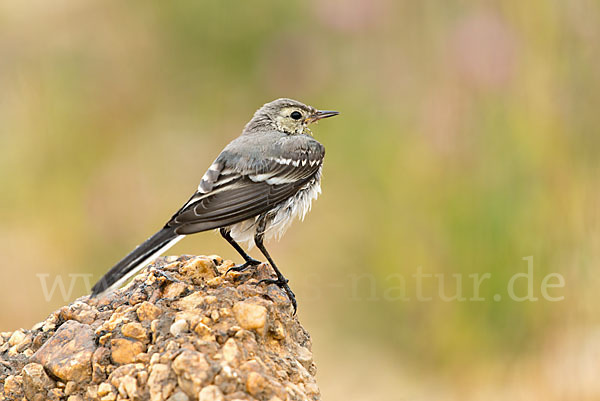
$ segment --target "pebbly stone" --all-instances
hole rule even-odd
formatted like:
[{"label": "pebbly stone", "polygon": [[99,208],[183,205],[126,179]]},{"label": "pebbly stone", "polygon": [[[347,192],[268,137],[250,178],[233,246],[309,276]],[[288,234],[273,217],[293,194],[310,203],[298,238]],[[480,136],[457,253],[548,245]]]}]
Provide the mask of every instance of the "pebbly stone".
[{"label": "pebbly stone", "polygon": [[45,394],[50,389],[54,387],[54,381],[50,379],[44,370],[43,366],[37,363],[29,363],[22,369],[23,383],[23,389],[27,398],[33,400],[37,394]]},{"label": "pebbly stone", "polygon": [[110,393],[114,393],[114,389],[112,385],[108,383],[102,383],[98,386],[97,395],[101,397],[105,396]]},{"label": "pebbly stone", "polygon": [[77,301],[72,304],[68,306],[63,307],[60,311],[60,315],[63,320],[74,320],[79,322],[85,324],[91,325],[96,319],[98,312],[93,306],[81,301]]},{"label": "pebbly stone", "polygon": [[130,399],[136,399],[140,398],[140,394],[136,378],[131,376],[125,376],[120,379],[118,387],[119,394],[123,397],[126,397]]},{"label": "pebbly stone", "polygon": [[195,292],[191,294],[177,300],[174,304],[175,307],[181,310],[195,310],[202,305],[207,304],[207,297],[201,292]]},{"label": "pebbly stone", "polygon": [[151,368],[151,372],[148,379],[148,387],[151,401],[162,401],[167,399],[173,391],[176,385],[172,378],[171,371],[168,365],[156,363]]},{"label": "pebbly stone", "polygon": [[91,359],[96,347],[94,340],[95,336],[89,325],[82,324],[76,321],[71,320],[64,323],[55,333],[32,357],[31,359],[41,364],[54,376],[64,382],[69,381],[75,381],[80,382],[90,380],[92,372],[91,363]]},{"label": "pebbly stone", "polygon": [[176,337],[183,333],[188,331],[189,329],[189,325],[187,321],[183,319],[178,319],[180,320],[177,320],[171,325],[169,330],[171,334],[175,337]]},{"label": "pebbly stone", "polygon": [[242,328],[249,330],[256,330],[259,334],[263,334],[267,320],[267,310],[264,306],[244,301],[234,304],[233,310],[236,319]]},{"label": "pebbly stone", "polygon": [[190,399],[185,393],[181,391],[177,391],[170,396],[167,401],[189,401]]},{"label": "pebbly stone", "polygon": [[197,396],[202,388],[207,385],[214,375],[213,369],[203,354],[196,351],[188,350],[184,350],[180,355],[176,357],[171,367],[178,377],[178,384],[187,395],[193,397]]},{"label": "pebbly stone", "polygon": [[8,340],[8,343],[10,347],[16,346],[17,345],[24,341],[26,337],[26,335],[22,330],[18,330],[13,333],[12,334]]},{"label": "pebbly stone", "polygon": [[241,356],[241,352],[234,338],[229,338],[225,343],[222,348],[221,352],[224,360],[231,364],[237,364],[240,360]]},{"label": "pebbly stone", "polygon": [[224,401],[224,396],[222,392],[218,386],[214,385],[210,385],[205,387],[200,391],[199,396],[199,401]]},{"label": "pebbly stone", "polygon": [[180,297],[183,294],[187,291],[187,284],[183,282],[174,282],[169,284],[166,288],[163,293],[163,298],[167,298],[171,299]]},{"label": "pebbly stone", "polygon": [[[97,298],[83,297],[51,314],[45,321],[35,324],[31,330],[0,333],[0,352],[3,358],[0,373],[0,399],[36,401],[206,401],[257,400],[280,401],[288,399],[319,400],[320,394],[314,377],[316,369],[312,356],[310,338],[291,311],[288,299],[276,286],[255,286],[256,282],[272,273],[267,265],[259,265],[251,272],[242,274],[224,273],[233,263],[215,258],[183,256],[158,259],[149,271],[143,272],[124,288]],[[160,276],[157,269],[162,269],[169,277]]]},{"label": "pebbly stone", "polygon": [[144,352],[145,348],[144,344],[138,341],[134,341],[126,339],[112,339],[110,343],[111,351],[111,357],[113,361],[118,364],[126,364],[135,362],[136,356],[141,353]]},{"label": "pebbly stone", "polygon": [[124,336],[143,342],[147,341],[148,334],[144,328],[140,323],[136,322],[132,322],[125,324],[121,327],[121,331]]},{"label": "pebbly stone", "polygon": [[147,301],[143,301],[139,306],[136,311],[137,316],[140,321],[151,321],[156,319],[162,314],[162,309]]},{"label": "pebbly stone", "polygon": [[8,375],[4,381],[3,392],[5,396],[9,399],[19,399],[23,394],[23,379],[22,375]]}]

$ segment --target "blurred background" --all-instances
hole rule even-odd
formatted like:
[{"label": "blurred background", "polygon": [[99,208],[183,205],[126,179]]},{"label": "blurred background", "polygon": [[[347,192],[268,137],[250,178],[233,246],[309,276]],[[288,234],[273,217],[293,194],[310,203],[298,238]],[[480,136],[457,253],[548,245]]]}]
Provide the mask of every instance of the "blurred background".
[{"label": "blurred background", "polygon": [[[600,112],[600,3],[590,0],[417,1],[355,0],[216,2],[5,1],[0,8],[0,331],[28,328],[54,310],[80,296],[115,262],[160,227],[190,195],[221,148],[237,135],[259,105],[279,97],[292,97],[320,108],[340,110],[342,115],[313,127],[314,134],[327,148],[322,193],[304,224],[294,224],[283,240],[268,247],[298,294],[300,319],[311,333],[320,386],[324,400],[600,400],[600,337],[598,261],[600,257]],[[218,254],[238,261],[237,253],[211,231],[181,241],[169,254]],[[530,290],[536,301],[509,298],[508,285],[518,272],[514,293],[522,297]],[[473,280],[487,275],[478,292],[474,293]],[[549,273],[551,286],[543,297],[542,284]]]}]

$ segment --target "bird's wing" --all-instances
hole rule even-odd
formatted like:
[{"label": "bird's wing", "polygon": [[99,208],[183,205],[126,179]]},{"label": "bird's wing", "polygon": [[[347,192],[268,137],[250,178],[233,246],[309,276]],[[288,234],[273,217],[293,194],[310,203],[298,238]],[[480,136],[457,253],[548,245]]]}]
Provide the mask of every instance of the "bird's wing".
[{"label": "bird's wing", "polygon": [[226,226],[237,223],[265,212],[292,196],[302,188],[311,183],[319,173],[322,163],[322,158],[315,159],[306,154],[293,158],[271,158],[255,163],[256,168],[237,169],[218,159],[209,169],[202,179],[197,192],[172,218],[166,225],[174,228],[177,234],[189,234]]}]

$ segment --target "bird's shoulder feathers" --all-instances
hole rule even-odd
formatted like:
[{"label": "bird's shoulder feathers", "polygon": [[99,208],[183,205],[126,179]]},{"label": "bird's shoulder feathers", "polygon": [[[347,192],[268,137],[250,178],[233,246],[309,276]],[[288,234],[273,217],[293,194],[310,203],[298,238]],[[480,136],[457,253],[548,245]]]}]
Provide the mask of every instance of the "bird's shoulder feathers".
[{"label": "bird's shoulder feathers", "polygon": [[273,132],[260,135],[244,135],[231,142],[221,153],[203,176],[196,193],[172,218],[167,224],[177,228],[177,233],[184,234],[220,227],[235,223],[268,211],[276,205],[294,195],[319,173],[324,155],[324,146],[311,137],[304,135],[290,136]]}]

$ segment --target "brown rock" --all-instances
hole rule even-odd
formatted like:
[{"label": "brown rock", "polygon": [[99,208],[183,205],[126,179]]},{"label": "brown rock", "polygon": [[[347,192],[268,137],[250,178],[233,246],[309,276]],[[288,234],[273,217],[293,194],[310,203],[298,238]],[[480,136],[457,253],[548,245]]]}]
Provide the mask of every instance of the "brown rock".
[{"label": "brown rock", "polygon": [[239,364],[239,360],[241,356],[240,350],[236,342],[233,338],[229,338],[225,343],[222,348],[222,355],[224,360],[235,366]]},{"label": "brown rock", "polygon": [[227,399],[231,401],[245,401],[254,400],[254,398],[249,397],[247,393],[242,391],[238,391],[227,395]]},{"label": "brown rock", "polygon": [[92,381],[96,383],[106,379],[107,375],[106,371],[106,367],[110,364],[110,356],[111,354],[109,349],[104,347],[98,347],[94,352],[92,359]]},{"label": "brown rock", "polygon": [[235,303],[233,309],[236,319],[243,328],[249,330],[256,330],[259,334],[263,334],[267,319],[267,310],[264,306],[244,301]]},{"label": "brown rock", "polygon": [[137,355],[145,351],[145,347],[142,342],[137,341],[133,341],[126,339],[112,339],[110,343],[111,343],[111,357],[114,362],[118,364],[126,364],[135,362],[135,359]]},{"label": "brown rock", "polygon": [[127,398],[131,400],[140,400],[144,398],[139,386],[145,386],[147,380],[141,380],[138,384],[139,374],[143,372],[148,373],[142,370],[146,369],[146,365],[137,363],[135,364],[131,364],[123,365],[115,369],[110,375],[107,381],[109,383],[118,390],[118,396],[122,398]]},{"label": "brown rock", "polygon": [[285,333],[285,329],[282,323],[280,322],[276,322],[275,326],[270,328],[272,334],[275,339],[280,340],[284,339],[286,335]]},{"label": "brown rock", "polygon": [[174,337],[178,336],[182,333],[187,332],[189,329],[189,325],[186,320],[182,319],[179,319],[174,322],[170,327],[170,332]]},{"label": "brown rock", "polygon": [[202,284],[203,281],[211,279],[219,275],[218,271],[213,261],[207,257],[197,257],[192,259],[181,267],[179,268],[180,273],[188,277],[195,284]]},{"label": "brown rock", "polygon": [[145,370],[144,370],[137,373],[137,380],[140,386],[144,386],[148,383],[148,379],[149,375],[147,371]]},{"label": "brown rock", "polygon": [[171,367],[178,377],[178,383],[182,390],[190,397],[197,397],[201,389],[207,384],[214,374],[212,370],[211,366],[204,355],[198,352],[190,350],[184,350],[180,355],[176,357]]},{"label": "brown rock", "polygon": [[202,322],[198,322],[194,328],[194,332],[203,340],[208,341],[215,341],[215,337],[211,335],[211,328]]},{"label": "brown rock", "polygon": [[[49,390],[48,391],[43,398],[43,401],[60,401],[64,399],[65,395],[63,389],[58,388],[54,388]],[[37,394],[39,395],[37,396],[41,395],[43,394]]]},{"label": "brown rock", "polygon": [[311,351],[304,347],[300,346],[299,345],[296,349],[296,359],[307,369],[311,369],[313,362],[313,356]]},{"label": "brown rock", "polygon": [[24,341],[26,337],[25,333],[21,330],[17,330],[11,335],[8,341],[9,346],[14,346],[19,344],[23,341]]},{"label": "brown rock", "polygon": [[127,313],[130,311],[130,306],[126,305],[122,305],[117,308],[111,316],[110,319],[99,328],[103,330],[114,331],[117,326],[123,323],[127,323],[131,320]]},{"label": "brown rock", "polygon": [[156,364],[151,367],[151,372],[148,379],[148,387],[151,401],[164,401],[169,397],[175,388],[175,384],[171,379],[171,370],[168,365],[162,364]]},{"label": "brown rock", "polygon": [[91,359],[96,346],[94,342],[94,333],[89,326],[72,320],[64,323],[55,333],[32,357],[32,360],[40,363],[54,376],[65,382],[70,380],[79,382],[89,380],[92,372],[91,365]]},{"label": "brown rock", "polygon": [[121,396],[126,397],[130,399],[139,399],[140,395],[138,390],[137,381],[134,377],[130,376],[124,376],[120,381],[119,385],[118,390]]},{"label": "brown rock", "polygon": [[181,310],[194,310],[207,301],[204,293],[200,292],[195,292],[176,301],[174,304],[175,307]]},{"label": "brown rock", "polygon": [[[256,286],[252,284],[272,273],[267,265],[261,265],[249,273],[223,275],[232,262],[213,263],[212,258],[183,256],[159,259],[150,272],[143,272],[126,287],[98,298],[83,297],[53,313],[46,320],[35,325],[33,329],[0,334],[0,400],[21,401],[221,401],[246,400],[277,401],[292,399],[317,401],[320,396],[314,377],[315,371],[309,336],[294,317],[290,315],[289,301],[277,286]],[[217,276],[214,269],[217,264],[221,275]],[[159,269],[171,277],[160,275]]]},{"label": "brown rock", "polygon": [[98,385],[92,385],[88,386],[85,393],[85,397],[89,399],[91,399],[90,398],[94,400],[98,398]]},{"label": "brown rock", "polygon": [[160,308],[149,302],[145,301],[139,305],[136,311],[139,321],[151,321],[157,318],[163,312]]},{"label": "brown rock", "polygon": [[205,387],[200,391],[199,396],[199,401],[224,401],[224,396],[222,392],[217,385],[210,385]]},{"label": "brown rock", "polygon": [[267,380],[260,374],[256,372],[250,372],[247,379],[246,384],[246,389],[248,393],[254,396],[257,396],[263,392],[264,392],[268,385]]},{"label": "brown rock", "polygon": [[127,337],[132,338],[144,342],[148,339],[147,333],[143,326],[139,323],[135,322],[131,322],[123,325],[121,329],[122,334]]},{"label": "brown rock", "polygon": [[178,391],[174,393],[166,400],[169,401],[189,401],[190,399],[185,393],[181,391]]},{"label": "brown rock", "polygon": [[[21,353],[31,344],[32,340],[32,336],[33,335],[29,334],[14,346],[10,347],[8,354],[9,357],[14,357]],[[7,343],[6,345],[11,345]]]},{"label": "brown rock", "polygon": [[[99,397],[103,397],[111,393],[115,394],[114,393],[114,389],[112,385],[108,383],[101,383],[98,387],[97,393]],[[116,399],[116,394],[115,397]]]},{"label": "brown rock", "polygon": [[16,399],[23,393],[22,388],[23,380],[22,376],[8,375],[5,380],[3,390],[5,395],[13,398],[8,399]]},{"label": "brown rock", "polygon": [[42,365],[35,363],[30,363],[24,367],[22,371],[23,381],[23,389],[27,398],[33,400],[37,394],[45,394],[50,389],[54,387],[54,381],[48,377]]},{"label": "brown rock", "polygon": [[174,282],[169,284],[166,288],[163,293],[163,297],[166,298],[176,298],[182,295],[187,289],[187,284],[183,282]]},{"label": "brown rock", "polygon": [[62,319],[67,320],[75,320],[81,323],[91,325],[95,321],[97,314],[97,310],[92,306],[88,304],[81,301],[77,301],[72,304],[61,309],[61,315]]},{"label": "brown rock", "polygon": [[77,386],[75,382],[71,381],[70,381],[66,383],[66,385],[64,391],[66,396],[73,394],[76,390]]},{"label": "brown rock", "polygon": [[113,334],[114,333],[110,332],[103,335],[99,338],[99,344],[103,346],[105,346],[110,339],[112,338]]}]

